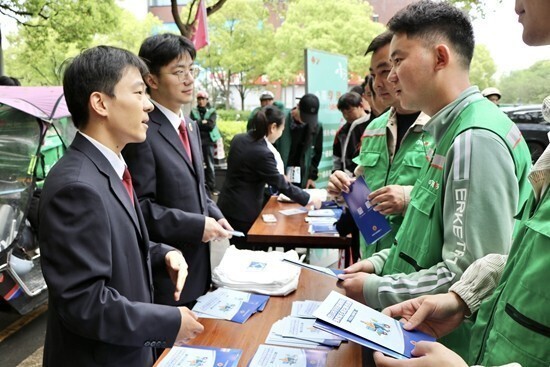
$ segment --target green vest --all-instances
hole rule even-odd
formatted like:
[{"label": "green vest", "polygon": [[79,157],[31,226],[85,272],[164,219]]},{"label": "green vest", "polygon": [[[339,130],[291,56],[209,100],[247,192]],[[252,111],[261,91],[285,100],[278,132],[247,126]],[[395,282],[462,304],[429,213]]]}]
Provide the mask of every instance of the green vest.
[{"label": "green vest", "polygon": [[[192,119],[198,122],[200,122],[201,119],[200,114],[197,107],[196,109],[196,107],[191,110],[191,115]],[[210,108],[206,110],[204,117],[205,120],[208,120],[211,115],[216,111],[215,108]]]},{"label": "green vest", "polygon": [[[305,140],[303,150],[302,164],[300,165],[301,171],[301,183],[300,187],[305,188],[305,187],[310,176],[310,172],[312,164],[312,160],[315,154],[315,143],[320,133],[322,137],[323,131],[322,122],[319,120],[316,132],[312,133],[310,126],[303,127],[308,130],[305,133]],[[282,160],[284,164],[285,174],[287,169],[290,152],[292,144],[292,134],[291,123],[292,119],[291,110],[287,110],[285,121],[285,127],[281,136],[274,144],[274,147],[278,150],[281,155]],[[296,143],[301,144],[301,141]]]},{"label": "green vest", "polygon": [[[209,132],[210,138],[213,142],[217,142],[215,141],[219,140],[222,136],[216,124],[213,129]],[[200,118],[200,113],[197,108],[193,108],[191,111],[191,118],[199,123],[200,123],[201,117]],[[208,120],[213,113],[216,112],[215,108],[210,108],[206,110],[206,111],[203,119]]]},{"label": "green vest", "polygon": [[550,362],[550,289],[547,282],[550,278],[550,190],[547,189],[538,205],[532,196],[525,206],[519,217],[521,221],[519,233],[515,240],[502,277],[496,290],[488,300],[481,305],[473,330],[470,347],[470,363],[485,365],[502,365],[506,363],[517,362],[523,366],[536,367],[548,367]]},{"label": "green vest", "polygon": [[[396,242],[392,248],[382,270],[382,275],[401,273],[407,274],[429,268],[442,261],[443,235],[443,202],[445,182],[443,176],[446,156],[456,137],[465,131],[471,129],[486,129],[498,135],[507,146],[514,161],[517,178],[524,176],[529,167],[523,163],[531,161],[528,149],[517,128],[504,114],[494,114],[494,106],[484,99],[480,99],[472,102],[462,111],[445,133],[436,147],[429,155],[430,162],[424,166],[411,193],[411,200],[400,230],[396,236]],[[454,332],[440,341],[464,357],[468,355],[467,348],[471,323],[466,322]],[[521,202],[517,205],[522,205],[529,193],[521,191],[520,196]]]},{"label": "green vest", "polygon": [[[367,127],[361,139],[361,149],[359,154],[353,161],[360,166],[364,167],[364,178],[371,191],[376,190],[387,185],[403,185],[412,186],[416,181],[423,165],[426,161],[427,152],[432,146],[433,139],[429,134],[425,134],[419,126],[409,131],[396,153],[392,163],[389,156],[387,138],[387,124],[392,110],[391,109],[371,122]],[[403,215],[390,215],[386,217],[390,223],[392,231],[374,244],[368,245],[362,236],[360,236],[361,256],[366,258],[383,249],[390,248],[393,243],[396,234],[403,220]]]}]

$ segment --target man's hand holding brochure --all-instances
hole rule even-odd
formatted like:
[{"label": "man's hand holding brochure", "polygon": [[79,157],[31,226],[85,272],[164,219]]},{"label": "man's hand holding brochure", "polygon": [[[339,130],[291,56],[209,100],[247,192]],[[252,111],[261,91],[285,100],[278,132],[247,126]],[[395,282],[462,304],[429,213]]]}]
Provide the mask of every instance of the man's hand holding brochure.
[{"label": "man's hand holding brochure", "polygon": [[357,226],[365,240],[368,244],[373,244],[391,231],[391,227],[385,217],[374,209],[368,198],[371,191],[364,180],[362,176],[353,181],[349,189],[349,193],[341,192],[348,206],[352,216]]},{"label": "man's hand holding brochure", "polygon": [[412,358],[411,352],[414,348],[414,343],[421,341],[435,341],[434,337],[419,331],[404,330],[400,322],[369,307],[334,291],[333,290],[314,313],[317,318],[315,326],[325,331],[330,332],[367,347],[398,359]]}]

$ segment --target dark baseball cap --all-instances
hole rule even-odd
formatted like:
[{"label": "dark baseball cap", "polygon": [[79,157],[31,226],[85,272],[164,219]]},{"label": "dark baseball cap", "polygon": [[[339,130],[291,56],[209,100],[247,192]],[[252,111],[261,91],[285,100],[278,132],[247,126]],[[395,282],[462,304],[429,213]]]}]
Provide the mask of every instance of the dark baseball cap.
[{"label": "dark baseball cap", "polygon": [[300,113],[300,117],[304,123],[313,124],[318,124],[318,115],[320,103],[318,98],[315,94],[308,93],[301,97],[298,103],[298,108]]}]

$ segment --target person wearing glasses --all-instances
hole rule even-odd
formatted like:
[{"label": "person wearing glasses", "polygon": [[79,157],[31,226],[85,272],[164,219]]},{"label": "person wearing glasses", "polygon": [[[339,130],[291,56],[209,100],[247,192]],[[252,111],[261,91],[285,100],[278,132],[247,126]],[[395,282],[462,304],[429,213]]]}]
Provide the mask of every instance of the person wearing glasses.
[{"label": "person wearing glasses", "polygon": [[194,46],[187,38],[172,34],[159,34],[146,38],[138,53],[150,69],[145,79],[154,108],[149,114],[146,142],[127,146],[123,154],[132,175],[135,190],[152,240],[170,245],[180,250],[189,266],[189,276],[179,301],[174,301],[170,279],[160,272],[154,273],[155,302],[163,304],[193,306],[196,299],[209,289],[211,279],[209,242],[214,239],[229,238],[232,228],[215,203],[209,197],[206,191],[200,133],[197,123],[182,114],[182,105],[193,101],[194,81],[198,74],[197,66],[193,64],[196,54]]}]

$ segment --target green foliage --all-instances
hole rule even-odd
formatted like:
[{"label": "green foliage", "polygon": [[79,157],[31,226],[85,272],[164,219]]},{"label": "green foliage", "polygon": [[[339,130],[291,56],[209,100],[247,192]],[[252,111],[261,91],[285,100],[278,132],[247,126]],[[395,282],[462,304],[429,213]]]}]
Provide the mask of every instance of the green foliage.
[{"label": "green foliage", "polygon": [[273,56],[272,42],[274,30],[268,20],[268,11],[264,6],[262,0],[231,0],[226,3],[224,7],[208,18],[210,45],[198,52],[197,61],[203,66],[210,69],[213,74],[213,81],[218,89],[222,90],[225,96],[229,96],[230,83],[237,79],[244,89],[240,90],[243,101],[247,90],[257,78],[265,72],[264,66]]},{"label": "green foliage", "polygon": [[502,97],[500,102],[504,104],[508,103],[521,104],[541,103],[545,97],[550,94],[548,87],[548,78],[550,74],[550,60],[544,60],[536,63],[526,70],[514,71],[507,75],[502,77],[498,86],[502,93]]},{"label": "green foliage", "polygon": [[[50,24],[42,24],[47,21],[40,18],[30,19],[30,23],[40,24],[38,27],[28,26],[19,26],[18,33],[8,36],[11,45],[5,52],[6,74],[19,78],[24,85],[60,85],[62,80],[62,64],[68,58],[76,56],[80,50],[101,44],[117,46],[137,52],[142,41],[150,32],[154,25],[161,23],[159,19],[149,14],[143,21],[139,21],[130,13],[121,9],[110,1],[87,2],[79,1],[69,1],[74,5],[62,10],[63,18],[56,17],[49,20]],[[49,3],[53,4],[59,2],[64,4],[65,0]],[[74,12],[68,12],[72,8]]]},{"label": "green foliage", "polygon": [[492,9],[496,7],[496,6],[500,6],[503,0],[449,0],[449,2],[466,11],[475,18],[478,17],[484,17],[488,9]]},{"label": "green foliage", "polygon": [[129,12],[123,9],[116,32],[111,32],[110,34],[98,35],[93,40],[92,45],[99,45],[103,44],[123,48],[133,52],[137,54],[144,39],[151,35],[151,30],[162,25],[162,21],[149,12],[143,20],[138,20]]},{"label": "green foliage", "polygon": [[487,87],[496,85],[492,77],[496,71],[496,66],[486,46],[484,45],[476,45],[473,58],[471,65],[470,72],[470,79],[472,84],[478,86],[482,90]]},{"label": "green foliage", "polygon": [[301,0],[299,1],[289,1],[284,23],[277,31],[275,37],[275,46],[277,57],[274,57],[266,68],[271,80],[281,80],[284,84],[293,82],[295,75],[304,69],[304,48],[310,48],[344,55],[349,58],[348,67],[350,72],[354,72],[360,75],[365,75],[368,70],[369,59],[363,56],[368,44],[375,36],[384,31],[383,25],[371,21],[373,11],[371,6],[366,2],[361,0],[341,0],[336,3],[332,0]]},{"label": "green foliage", "polygon": [[216,111],[219,118],[226,121],[247,121],[250,111],[232,110],[217,109]]},{"label": "green foliage", "polygon": [[246,126],[247,122],[245,121],[224,120],[219,118],[217,121],[217,125],[221,133],[224,145],[224,149],[226,154],[229,152],[229,148],[232,140],[235,135],[246,132]]}]

